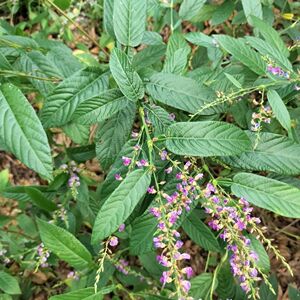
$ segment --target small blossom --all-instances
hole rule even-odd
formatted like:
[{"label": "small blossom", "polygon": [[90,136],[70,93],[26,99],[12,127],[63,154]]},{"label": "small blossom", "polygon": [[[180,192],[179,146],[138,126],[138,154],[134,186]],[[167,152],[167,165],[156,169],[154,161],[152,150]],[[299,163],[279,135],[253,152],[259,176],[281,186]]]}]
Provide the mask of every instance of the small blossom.
[{"label": "small blossom", "polygon": [[67,274],[67,277],[68,279],[79,280],[79,276],[78,276],[77,272],[71,271]]},{"label": "small blossom", "polygon": [[154,186],[150,186],[152,187],[148,187],[147,192],[150,194],[156,194],[157,191],[155,190]]},{"label": "small blossom", "polygon": [[165,173],[169,174],[172,173],[173,168],[172,167],[168,167],[170,168],[165,169]]},{"label": "small blossom", "polygon": [[166,150],[162,150],[164,151],[161,151],[160,156],[161,160],[164,161],[166,160],[168,156],[168,152]]},{"label": "small blossom", "polygon": [[180,283],[185,293],[188,293],[191,287],[191,283],[189,281],[185,280],[181,280]]},{"label": "small blossom", "polygon": [[129,166],[131,163],[131,158],[124,156],[122,157],[123,165],[125,166]]},{"label": "small blossom", "polygon": [[192,268],[191,267],[187,267],[183,269],[182,268],[182,272],[187,275],[187,278],[189,279],[193,276],[193,272],[194,273]]},{"label": "small blossom", "polygon": [[149,164],[145,159],[141,159],[141,160],[136,162],[136,164],[140,169],[140,167],[149,166]]},{"label": "small blossom", "polygon": [[117,246],[119,242],[117,237],[113,236],[112,236],[109,241],[109,245],[113,247]]},{"label": "small blossom", "polygon": [[138,138],[139,134],[139,133],[133,131],[131,134],[131,137],[135,139]]},{"label": "small blossom", "polygon": [[121,224],[118,229],[119,232],[123,232],[125,229],[125,224]]},{"label": "small blossom", "polygon": [[123,180],[122,176],[118,173],[114,175],[115,179],[118,181],[122,181]]}]

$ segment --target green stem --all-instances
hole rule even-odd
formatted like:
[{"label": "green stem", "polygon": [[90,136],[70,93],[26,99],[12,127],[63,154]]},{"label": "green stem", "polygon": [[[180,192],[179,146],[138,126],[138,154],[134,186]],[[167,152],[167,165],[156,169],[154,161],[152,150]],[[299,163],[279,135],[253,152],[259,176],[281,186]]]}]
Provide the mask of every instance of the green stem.
[{"label": "green stem", "polygon": [[60,78],[54,78],[40,77],[36,76],[26,73],[14,71],[8,70],[0,70],[0,74],[13,76],[16,77],[24,77],[32,79],[40,80],[42,81],[57,82],[61,80]]}]

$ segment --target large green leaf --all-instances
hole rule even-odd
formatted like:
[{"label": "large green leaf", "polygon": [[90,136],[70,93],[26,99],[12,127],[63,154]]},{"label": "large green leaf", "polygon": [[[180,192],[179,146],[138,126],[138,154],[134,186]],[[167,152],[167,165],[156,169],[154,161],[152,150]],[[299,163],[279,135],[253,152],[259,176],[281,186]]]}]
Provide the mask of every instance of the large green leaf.
[{"label": "large green leaf", "polygon": [[156,63],[159,62],[164,55],[166,51],[166,46],[163,44],[158,44],[160,45],[155,45],[149,46],[146,48],[137,53],[133,58],[132,64],[135,69],[139,69],[151,66],[151,65]]},{"label": "large green leaf", "polygon": [[92,239],[92,243],[95,244],[107,237],[111,234],[118,229],[118,228],[129,216],[133,211],[135,207],[141,199],[145,194],[150,183],[151,177],[149,172],[142,169],[137,169],[128,175],[124,180],[105,202],[101,208],[96,218],[95,223],[93,228]]},{"label": "large green leaf", "polygon": [[153,218],[155,217],[148,212],[133,221],[132,226],[132,230],[130,240],[130,251],[131,255],[138,255],[142,254],[147,253],[153,250],[153,237],[157,228],[157,219]]},{"label": "large green leaf", "polygon": [[115,37],[113,21],[113,20],[114,0],[104,0],[103,8],[104,6],[103,15],[103,23],[105,31],[112,37]]},{"label": "large green leaf", "polygon": [[274,29],[267,23],[254,15],[250,17],[252,20],[252,24],[259,32],[263,37],[267,43],[274,47],[278,50],[285,56],[288,57],[289,55],[289,51],[286,46],[284,42],[281,38],[278,32]]},{"label": "large green leaf", "polygon": [[206,0],[184,0],[181,5],[180,7],[179,14],[180,18],[184,19],[185,20],[190,20],[197,15],[200,10],[203,6],[205,4]]},{"label": "large green leaf", "polygon": [[96,69],[87,68],[76,73],[59,84],[51,93],[47,98],[47,102],[42,112],[42,121],[45,128],[60,126],[64,125],[70,121],[74,112],[79,104],[102,93],[107,89],[108,83],[108,73],[103,74],[100,70]]},{"label": "large green leaf", "polygon": [[225,157],[221,159],[226,163],[235,167],[246,170],[267,171],[275,172],[279,174],[294,175],[300,174],[300,145],[296,143],[292,140],[284,136],[271,133],[263,132],[260,134],[260,138],[256,148],[253,150],[257,138],[255,133],[246,132],[252,143],[252,147],[244,152],[237,156]]},{"label": "large green leaf", "polygon": [[76,290],[63,294],[50,297],[49,300],[102,300],[104,297],[104,295],[110,293],[113,289],[114,291],[114,286],[108,286],[108,287],[101,289],[96,294],[94,287],[90,287],[82,289]]},{"label": "large green leaf", "polygon": [[52,162],[50,149],[47,137],[39,120],[34,110],[20,90],[16,87],[10,84],[5,84],[0,87],[0,139],[4,142],[6,147],[19,159],[30,168],[37,172],[42,176],[48,179],[52,179]]},{"label": "large green leaf", "polygon": [[247,173],[239,173],[233,177],[233,182],[231,189],[234,194],[239,197],[243,197],[256,206],[272,211],[280,215],[293,218],[300,218],[300,190],[297,188],[285,183],[276,180],[253,174]]},{"label": "large green leaf", "polygon": [[291,131],[291,119],[288,111],[284,103],[278,93],[274,90],[269,90],[267,93],[267,98],[275,116],[279,122],[287,131]]},{"label": "large green leaf", "polygon": [[[214,96],[214,92],[208,88],[202,86],[192,79],[173,74],[158,73],[151,76],[150,81],[146,86],[147,92],[155,99],[167,105],[192,113],[196,113],[198,111],[206,105],[211,102]],[[208,108],[203,111],[202,114],[210,114],[218,110],[216,109]]]},{"label": "large green leaf", "polygon": [[202,122],[181,122],[170,126],[167,132],[167,136],[166,147],[172,152],[179,155],[200,156],[217,156],[239,154],[248,149],[249,149],[251,144],[249,139],[243,131],[234,125],[223,122],[213,121],[204,121]]},{"label": "large green leaf", "polygon": [[216,35],[215,37],[220,44],[222,48],[223,48],[251,70],[259,75],[264,75],[266,72],[266,63],[263,59],[260,54],[256,52],[247,45],[243,39],[236,39],[229,36],[223,35]]},{"label": "large green leaf", "polygon": [[21,71],[30,75],[38,79],[33,78],[29,78],[29,80],[32,84],[41,94],[41,95],[45,96],[53,90],[54,86],[52,82],[47,80],[51,78],[62,78],[63,76],[54,64],[44,56],[41,52],[35,51],[30,52],[21,54],[20,59],[17,64],[17,68]]},{"label": "large green leaf", "polygon": [[191,279],[191,286],[190,295],[198,299],[208,300],[209,299],[211,289],[215,290],[216,289],[218,285],[218,281],[216,279],[213,287],[213,274],[209,273],[202,273],[202,274]]},{"label": "large green leaf", "polygon": [[89,99],[78,106],[72,117],[75,122],[81,124],[91,124],[103,121],[119,111],[126,108],[128,105],[128,101],[126,97],[117,89],[109,90],[94,98]]},{"label": "large green leaf", "polygon": [[182,224],[182,227],[189,237],[196,243],[208,251],[213,251],[218,252],[220,251],[220,247],[218,242],[217,239],[209,228],[202,222],[200,218],[196,213],[194,210],[185,220]]},{"label": "large green leaf", "polygon": [[21,290],[20,289],[19,284],[16,278],[7,273],[3,271],[0,271],[0,290],[4,291],[7,294],[12,295],[16,295],[21,294]]},{"label": "large green leaf", "polygon": [[121,149],[128,139],[134,122],[136,108],[135,104],[130,102],[127,107],[120,111],[109,119],[104,121],[99,124],[99,128],[96,135],[96,151],[97,157],[103,169],[107,170],[109,168],[116,158]]},{"label": "large green leaf", "polygon": [[268,56],[277,65],[284,69],[284,70],[293,71],[293,68],[291,62],[283,55],[281,51],[276,48],[263,40],[259,38],[251,36],[247,36],[245,40],[263,56]]},{"label": "large green leaf", "polygon": [[116,48],[115,47],[111,55],[109,64],[112,74],[118,85],[120,89],[127,98],[132,101],[136,101],[139,99],[143,98],[144,94],[144,88],[143,83],[137,72],[133,68],[126,54],[122,51]]},{"label": "large green leaf", "polygon": [[126,46],[136,47],[141,43],[145,30],[146,20],[147,0],[141,0],[137,1],[135,0],[114,0],[114,8],[113,19],[114,31],[118,41],[122,44]]},{"label": "large green leaf", "polygon": [[181,48],[177,50],[176,50],[173,55],[166,60],[163,70],[163,72],[167,73],[180,74],[183,72],[187,64],[188,60],[188,54],[185,48]]},{"label": "large green leaf", "polygon": [[61,259],[65,261],[75,268],[78,269],[84,269],[89,266],[92,262],[92,257],[90,253],[79,240],[78,240],[69,232],[62,228],[39,219],[37,221],[40,234],[42,240],[44,244],[49,250],[55,254]]},{"label": "large green leaf", "polygon": [[255,16],[260,19],[264,18],[263,17],[263,12],[261,2],[261,0],[242,0],[243,9],[248,22],[249,22],[249,24],[253,25],[253,21],[251,17],[251,16]]}]

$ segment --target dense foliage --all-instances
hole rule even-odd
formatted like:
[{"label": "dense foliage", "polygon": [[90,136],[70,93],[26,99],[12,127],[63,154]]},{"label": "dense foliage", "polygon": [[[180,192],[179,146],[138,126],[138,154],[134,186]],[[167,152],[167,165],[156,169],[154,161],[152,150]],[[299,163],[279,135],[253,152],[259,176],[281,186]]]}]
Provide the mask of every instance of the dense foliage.
[{"label": "dense foliage", "polygon": [[[113,299],[238,299],[277,299],[277,279],[270,276],[270,263],[267,251],[278,258],[286,272],[293,272],[284,257],[266,236],[267,228],[262,226],[259,214],[262,208],[277,215],[292,218],[300,217],[300,105],[298,92],[300,88],[299,61],[299,3],[277,0],[206,1],[202,0],[112,0],[79,2],[90,12],[84,17],[100,23],[99,40],[77,22],[68,9],[77,5],[68,0],[42,1],[6,1],[0,8],[12,23],[15,15],[25,10],[29,20],[13,26],[3,19],[0,24],[0,150],[12,154],[25,165],[40,175],[42,185],[9,185],[7,169],[0,172],[0,191],[3,198],[17,200],[19,212],[15,215],[0,217],[1,234],[0,245],[2,264],[0,275],[0,299],[29,299],[39,289],[31,278],[36,274],[51,273],[52,283],[47,287],[50,300]],[[193,257],[188,240],[196,244],[206,264],[204,272],[193,267]],[[74,31],[80,33],[90,45],[98,49],[97,56],[82,43],[69,47],[58,38],[72,45]],[[100,165],[101,177],[86,168],[86,162]],[[290,300],[298,299],[297,290],[290,287]],[[55,275],[59,269],[65,269],[65,275]]]}]

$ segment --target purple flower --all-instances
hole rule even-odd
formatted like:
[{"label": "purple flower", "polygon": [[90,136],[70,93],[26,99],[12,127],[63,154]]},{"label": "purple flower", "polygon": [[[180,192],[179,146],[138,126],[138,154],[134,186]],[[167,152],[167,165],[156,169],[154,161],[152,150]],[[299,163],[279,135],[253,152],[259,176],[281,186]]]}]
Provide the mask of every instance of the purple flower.
[{"label": "purple flower", "polygon": [[189,161],[187,161],[184,166],[184,170],[186,170],[191,166],[191,162]]},{"label": "purple flower", "polygon": [[258,273],[257,269],[253,268],[249,271],[249,275],[252,277],[257,277]]},{"label": "purple flower", "polygon": [[164,286],[166,283],[170,283],[172,280],[170,276],[170,272],[168,271],[164,271],[162,274],[161,279],[160,277],[160,281]]},{"label": "purple flower", "polygon": [[131,158],[124,156],[122,156],[123,165],[125,166],[129,166],[131,163]]},{"label": "purple flower", "polygon": [[148,187],[147,192],[150,194],[155,194],[156,192],[155,188],[153,187],[155,186],[150,186],[152,187]]},{"label": "purple flower", "polygon": [[133,149],[136,151],[140,150],[141,148],[141,146],[137,144],[134,146],[133,145]]},{"label": "purple flower", "polygon": [[168,175],[169,174],[172,172],[173,168],[172,167],[168,167],[170,168],[165,169],[165,171]]},{"label": "purple flower", "polygon": [[193,275],[194,273],[192,268],[191,267],[187,267],[183,269],[182,268],[182,272],[187,275],[187,278],[190,279]]},{"label": "purple flower", "polygon": [[170,213],[169,221],[171,224],[175,224],[178,218],[178,213],[175,211],[174,211]]},{"label": "purple flower", "polygon": [[176,175],[176,179],[182,179],[183,175],[182,177],[182,173],[177,173]]},{"label": "purple flower", "polygon": [[202,179],[204,175],[202,174],[204,173],[200,173],[196,175],[195,178],[196,181]]},{"label": "purple flower", "polygon": [[186,253],[182,253],[180,256],[181,259],[189,260],[191,258],[190,254]]},{"label": "purple flower", "polygon": [[238,219],[237,224],[236,222],[235,226],[239,231],[245,230],[243,229],[246,229],[246,224],[239,219]]},{"label": "purple flower", "polygon": [[187,293],[188,293],[191,287],[191,283],[189,281],[185,280],[181,280],[180,282],[180,286],[181,285],[184,292]]},{"label": "purple flower", "polygon": [[109,241],[109,245],[113,247],[117,246],[119,241],[118,242],[118,238],[114,236],[112,236]]},{"label": "purple flower", "polygon": [[114,175],[114,176],[117,181],[121,181],[123,179],[121,175],[118,173]]},{"label": "purple flower", "polygon": [[259,259],[259,257],[257,253],[253,251],[251,251],[250,254],[250,256],[253,260],[258,261]]},{"label": "purple flower", "polygon": [[179,241],[176,241],[175,246],[176,249],[180,249],[183,245],[183,242],[181,240],[177,240]]},{"label": "purple flower", "polygon": [[136,165],[139,167],[149,166],[149,164],[145,159],[141,159],[141,160],[136,162]]},{"label": "purple flower", "polygon": [[155,207],[151,207],[149,210],[149,211],[153,216],[157,218],[161,216],[161,213],[159,209]]},{"label": "purple flower", "polygon": [[125,229],[125,224],[121,224],[118,229],[119,232],[123,232]]},{"label": "purple flower", "polygon": [[160,155],[162,161],[165,161],[167,159],[168,153],[166,150],[163,150]]},{"label": "purple flower", "polygon": [[171,266],[171,262],[169,262],[166,256],[162,255],[158,255],[156,258],[156,259],[158,262],[160,264],[165,267],[169,267]]}]

